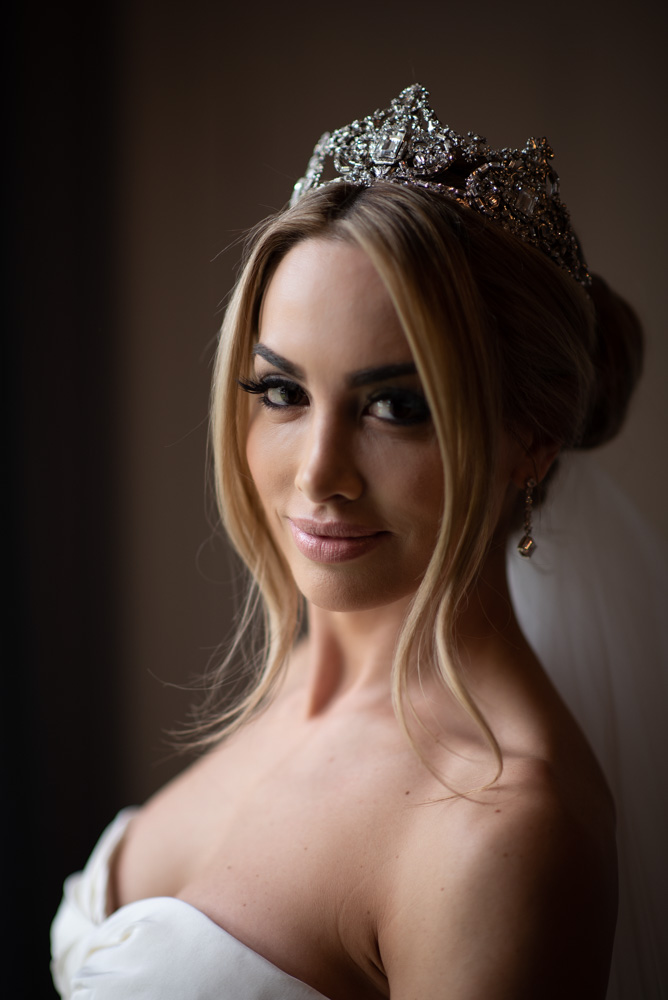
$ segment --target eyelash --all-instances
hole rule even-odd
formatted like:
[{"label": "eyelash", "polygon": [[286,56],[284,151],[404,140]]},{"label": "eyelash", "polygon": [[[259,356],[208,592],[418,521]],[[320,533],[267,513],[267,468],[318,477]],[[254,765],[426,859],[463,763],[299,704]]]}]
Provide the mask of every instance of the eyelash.
[{"label": "eyelash", "polygon": [[[428,406],[422,394],[402,389],[380,389],[368,399],[368,406],[381,401],[409,404],[417,407],[417,415],[403,419],[397,418],[390,420],[386,418],[378,418],[387,423],[392,423],[399,426],[407,426],[424,423],[431,418]],[[268,409],[275,410],[286,410],[294,406],[303,404],[287,402],[283,404],[272,403],[267,396],[268,389],[281,388],[291,390],[306,396],[303,389],[296,383],[281,376],[268,375],[259,380],[241,378],[237,380],[238,384],[243,391],[260,396],[259,402]]]},{"label": "eyelash", "polygon": [[238,379],[238,385],[246,392],[260,396],[260,403],[266,407],[273,410],[285,409],[294,404],[287,403],[283,405],[272,403],[267,397],[268,390],[275,388],[281,388],[304,393],[298,384],[279,376],[273,376],[269,375],[264,377],[260,380],[248,379]]}]

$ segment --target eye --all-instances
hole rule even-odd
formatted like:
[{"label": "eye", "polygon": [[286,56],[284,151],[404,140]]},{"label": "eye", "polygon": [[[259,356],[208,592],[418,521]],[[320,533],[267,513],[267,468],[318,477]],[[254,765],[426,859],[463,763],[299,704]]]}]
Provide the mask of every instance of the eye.
[{"label": "eye", "polygon": [[272,409],[284,409],[295,406],[302,406],[308,404],[308,398],[302,388],[296,383],[281,376],[273,375],[267,375],[258,380],[251,380],[239,379],[238,384],[245,391],[260,396],[260,402],[265,406]]},{"label": "eye", "polygon": [[385,421],[397,424],[406,425],[426,422],[430,417],[430,412],[425,399],[420,393],[404,390],[395,389],[378,391],[367,406],[367,412],[372,416]]},{"label": "eye", "polygon": [[274,384],[270,384],[265,380],[265,389],[262,397],[262,401],[265,405],[273,407],[284,407],[298,405],[303,405],[306,399],[305,394],[301,388],[294,383],[284,381]]}]

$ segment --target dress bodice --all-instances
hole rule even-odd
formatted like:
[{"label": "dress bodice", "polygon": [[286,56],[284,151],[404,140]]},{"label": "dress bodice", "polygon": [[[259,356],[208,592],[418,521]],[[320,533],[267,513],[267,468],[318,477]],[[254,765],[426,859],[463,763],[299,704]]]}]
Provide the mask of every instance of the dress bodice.
[{"label": "dress bodice", "polygon": [[185,901],[170,897],[147,898],[128,904],[107,916],[106,904],[111,859],[135,810],[125,809],[105,830],[82,872],[70,876],[65,883],[64,896],[52,926],[52,970],[55,984],[64,1000],[234,1000],[326,1000],[323,995],[266,960]]}]

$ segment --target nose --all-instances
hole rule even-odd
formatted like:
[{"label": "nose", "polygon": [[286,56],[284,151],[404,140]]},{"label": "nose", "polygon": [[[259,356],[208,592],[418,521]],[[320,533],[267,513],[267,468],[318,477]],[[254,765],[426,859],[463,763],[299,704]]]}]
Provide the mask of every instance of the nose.
[{"label": "nose", "polygon": [[327,501],[348,501],[358,499],[364,490],[364,482],[354,454],[354,433],[345,420],[323,415],[311,423],[304,440],[295,478],[296,487],[313,503],[323,503]]}]

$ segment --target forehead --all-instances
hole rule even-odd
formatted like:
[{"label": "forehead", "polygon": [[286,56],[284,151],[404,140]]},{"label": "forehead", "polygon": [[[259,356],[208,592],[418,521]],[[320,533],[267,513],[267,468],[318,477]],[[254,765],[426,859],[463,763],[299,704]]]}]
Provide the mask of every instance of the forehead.
[{"label": "forehead", "polygon": [[319,356],[328,362],[344,362],[352,369],[380,360],[410,360],[411,353],[389,293],[370,259],[361,248],[338,239],[311,239],[300,243],[289,251],[279,264],[266,290],[260,314],[259,331],[261,342],[288,358],[295,354]]}]

